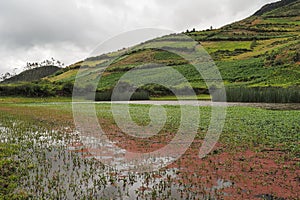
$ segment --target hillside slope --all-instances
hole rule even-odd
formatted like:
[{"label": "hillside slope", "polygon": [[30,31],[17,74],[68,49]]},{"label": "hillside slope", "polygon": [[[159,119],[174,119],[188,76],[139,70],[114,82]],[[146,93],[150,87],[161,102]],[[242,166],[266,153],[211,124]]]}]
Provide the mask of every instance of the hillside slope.
[{"label": "hillside slope", "polygon": [[264,15],[263,14],[279,8],[290,4],[291,3],[298,1],[296,0],[284,0],[280,1],[268,4],[264,6],[253,15],[258,16]]},{"label": "hillside slope", "polygon": [[[141,73],[147,71],[154,79],[160,76],[166,65],[171,67],[184,75],[194,89],[199,93],[207,92],[207,86],[203,79],[190,63],[178,55],[169,52],[169,50],[175,50],[187,55],[200,45],[206,50],[213,59],[218,67],[226,86],[231,87],[296,87],[300,86],[300,0],[282,0],[282,1],[267,5],[248,18],[225,26],[219,29],[215,29],[202,31],[189,31],[184,34],[190,37],[198,43],[196,47],[193,42],[180,38],[180,35],[171,35],[157,38],[127,49],[90,58],[71,65],[57,73],[44,79],[56,85],[73,83],[80,68],[83,87],[87,87],[101,76],[101,79],[97,87],[97,91],[111,91],[122,76],[129,70],[134,69]],[[159,95],[166,94],[164,88],[154,85],[148,85],[141,88],[153,95]],[[174,88],[181,89],[187,86],[180,83],[176,84],[176,79],[174,82]],[[109,62],[112,62],[107,69],[103,69]],[[171,75],[168,79],[172,79]],[[130,79],[128,83],[130,86]]]},{"label": "hillside slope", "polygon": [[4,84],[10,83],[27,82],[36,81],[46,77],[53,74],[59,70],[61,69],[61,68],[54,66],[42,66],[44,67],[40,67],[24,71],[19,74],[12,77],[3,81],[2,83],[6,83]]}]

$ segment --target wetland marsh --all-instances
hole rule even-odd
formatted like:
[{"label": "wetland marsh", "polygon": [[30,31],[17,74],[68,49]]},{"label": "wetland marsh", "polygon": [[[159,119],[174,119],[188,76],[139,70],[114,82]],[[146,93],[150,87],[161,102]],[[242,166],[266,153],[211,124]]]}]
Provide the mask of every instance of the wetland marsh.
[{"label": "wetland marsh", "polygon": [[[252,198],[263,199],[264,195],[287,199],[297,199],[299,195],[300,161],[300,149],[299,145],[300,133],[300,110],[270,110],[252,107],[232,106],[228,107],[226,122],[220,139],[211,153],[201,160],[198,156],[199,150],[209,125],[211,106],[199,106],[201,117],[198,132],[194,141],[185,154],[173,163],[157,171],[140,173],[130,172],[117,167],[117,159],[115,167],[104,165],[91,154],[89,149],[83,145],[81,136],[75,130],[72,113],[72,104],[68,102],[54,103],[20,103],[14,104],[5,103],[0,105],[1,115],[0,134],[1,144],[1,198],[46,199],[180,199],[213,199]],[[132,138],[125,134],[118,128],[113,119],[110,104],[99,103],[95,104],[97,116],[102,128],[116,145],[130,151],[136,152],[140,151],[145,152],[154,150],[167,144],[174,135],[180,123],[180,105],[163,105],[167,114],[167,122],[158,135],[146,139]],[[147,125],[150,119],[148,114],[151,105],[142,105],[130,104],[130,113],[134,121],[141,125]],[[112,155],[106,159],[115,159]]]}]

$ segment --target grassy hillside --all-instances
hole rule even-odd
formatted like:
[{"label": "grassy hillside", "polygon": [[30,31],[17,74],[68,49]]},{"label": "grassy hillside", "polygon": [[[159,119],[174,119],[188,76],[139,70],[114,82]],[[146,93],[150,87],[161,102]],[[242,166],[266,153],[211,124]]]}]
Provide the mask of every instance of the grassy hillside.
[{"label": "grassy hillside", "polygon": [[[286,2],[293,2],[270,11],[260,12],[246,19],[223,27],[219,29],[204,31],[185,33],[201,44],[213,58],[219,67],[225,81],[229,85],[238,85],[261,86],[271,85],[276,86],[285,86],[296,85],[300,83],[299,69],[300,57],[300,1],[283,1]],[[187,70],[188,66],[186,61],[175,55],[165,51],[154,50],[147,50],[136,52],[132,51],[127,54],[112,64],[106,71],[101,89],[108,87],[110,82],[113,86],[113,81],[120,77],[124,72],[141,65],[149,63],[156,63],[170,66],[174,66],[174,68]],[[101,68],[104,62],[117,54],[109,54],[87,59],[86,61],[69,66],[68,71],[61,75],[49,78],[50,81],[72,81],[76,74],[76,70],[82,65],[86,67]],[[143,46],[156,46],[160,48],[165,46],[177,48],[182,48],[184,52],[193,47],[188,41],[185,46],[175,46],[179,44],[170,37],[159,38],[140,45]],[[187,73],[188,78],[195,75],[191,73]]]},{"label": "grassy hillside", "polygon": [[[147,71],[154,79],[157,78],[164,72],[165,66],[171,67],[182,73],[192,86],[199,93],[207,93],[207,86],[199,74],[189,62],[176,54],[170,53],[170,50],[175,50],[187,56],[194,50],[201,46],[208,52],[215,62],[219,69],[225,84],[228,87],[296,87],[300,87],[300,0],[284,0],[279,2],[267,5],[253,15],[245,19],[225,26],[219,29],[215,29],[203,31],[186,32],[185,34],[197,42],[196,44],[185,38],[178,35],[171,35],[158,38],[127,49],[90,58],[74,64],[44,79],[54,84],[59,85],[73,83],[80,68],[81,72],[80,80],[85,84],[81,87],[87,87],[102,74],[101,79],[96,90],[100,92],[112,90],[120,78],[128,71],[132,69],[138,70],[137,75]],[[152,95],[169,95],[168,91],[161,87],[153,85],[141,88],[148,91]],[[174,79],[174,88],[179,90],[187,86],[177,83]],[[103,68],[110,62],[108,69]]]}]

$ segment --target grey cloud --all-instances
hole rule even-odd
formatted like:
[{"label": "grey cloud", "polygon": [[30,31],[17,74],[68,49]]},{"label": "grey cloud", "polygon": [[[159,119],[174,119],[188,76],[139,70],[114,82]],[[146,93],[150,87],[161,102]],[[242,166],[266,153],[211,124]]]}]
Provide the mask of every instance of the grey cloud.
[{"label": "grey cloud", "polygon": [[1,23],[0,40],[4,40],[9,43],[9,45],[31,46],[39,44],[64,41],[73,41],[82,42],[86,36],[86,30],[90,30],[93,29],[91,20],[88,12],[84,13],[69,1],[64,4],[54,4],[49,1],[35,1],[27,4],[28,0],[23,5],[19,1],[11,0],[9,1],[2,1],[0,5],[0,14],[5,21],[5,23]]},{"label": "grey cloud", "polygon": [[202,29],[207,28],[211,25],[218,27],[239,19],[241,19],[253,13],[264,4],[276,0],[187,0],[185,1],[179,0],[71,0],[2,0],[0,3],[0,57],[1,61],[0,72],[17,67],[11,65],[19,65],[28,61],[44,59],[51,57],[56,57],[68,64],[77,61],[87,54],[100,42],[120,33],[140,28],[156,28],[156,27],[174,30],[179,32],[184,30],[193,28]]}]

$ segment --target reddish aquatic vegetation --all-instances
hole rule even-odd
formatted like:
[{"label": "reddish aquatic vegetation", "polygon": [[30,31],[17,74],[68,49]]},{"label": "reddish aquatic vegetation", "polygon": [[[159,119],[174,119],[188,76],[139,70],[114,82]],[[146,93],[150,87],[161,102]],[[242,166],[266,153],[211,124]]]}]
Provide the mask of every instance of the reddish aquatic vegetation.
[{"label": "reddish aquatic vegetation", "polygon": [[151,191],[151,188],[143,186],[142,186],[137,189],[142,192],[149,190],[147,191]]},{"label": "reddish aquatic vegetation", "polygon": [[[241,152],[223,152],[216,154],[211,154],[202,160],[198,156],[198,145],[194,145],[176,162],[169,166],[171,168],[179,168],[181,177],[180,181],[194,185],[201,183],[209,187],[213,186],[215,182],[219,179],[230,181],[234,184],[230,187],[224,188],[223,191],[231,196],[224,196],[224,198],[233,199],[231,198],[239,199],[244,198],[249,199],[253,199],[262,194],[271,194],[276,197],[292,199],[296,199],[300,197],[299,187],[300,185],[296,178],[300,176],[300,170],[297,166],[297,161],[295,160],[284,161],[285,156],[284,153],[274,152],[259,152],[257,153],[249,150]],[[222,152],[227,150],[219,144],[215,147],[215,151],[220,148]],[[280,162],[276,162],[276,160],[284,160]],[[188,178],[192,175],[195,175],[191,178]]]},{"label": "reddish aquatic vegetation", "polygon": [[84,148],[84,144],[81,142],[72,142],[72,143],[68,145],[69,150],[74,151],[79,150]]},{"label": "reddish aquatic vegetation", "polygon": [[[212,193],[213,196],[215,191],[208,191],[203,188],[211,188],[216,187],[218,180],[230,181],[232,185],[220,189],[222,193],[218,191],[223,199],[261,199],[261,195],[266,194],[276,197],[291,199],[296,199],[300,197],[299,186],[300,169],[298,165],[299,159],[288,159],[287,153],[278,149],[266,148],[261,147],[253,150],[243,150],[242,148],[233,150],[227,149],[225,145],[218,143],[210,154],[201,160],[198,156],[202,141],[196,139],[190,147],[181,158],[167,167],[171,169],[174,168],[179,169],[178,176],[174,181],[180,185],[185,185],[189,188],[186,192]],[[163,147],[172,139],[173,134],[168,135],[166,133],[147,139],[141,139],[133,138],[120,132],[120,130],[114,125],[110,125],[105,130],[111,140],[115,141],[118,146],[132,152],[150,152]]]},{"label": "reddish aquatic vegetation", "polygon": [[[261,195],[268,194],[277,197],[289,199],[297,199],[300,195],[299,189],[300,185],[299,183],[300,171],[299,166],[297,166],[298,158],[288,159],[287,153],[279,149],[265,148],[260,147],[255,150],[232,149],[227,149],[225,145],[218,143],[212,152],[203,159],[199,159],[199,151],[202,141],[196,139],[190,147],[181,158],[167,167],[171,169],[174,168],[179,169],[178,175],[174,182],[180,185],[184,185],[188,188],[185,192],[201,193],[205,194],[209,193],[216,195],[214,190],[206,189],[216,187],[216,183],[220,180],[232,182],[232,186],[227,186],[218,190],[219,195],[224,199],[261,199]],[[163,133],[151,138],[144,139],[140,139],[129,136],[121,132],[117,126],[101,119],[101,123],[104,124],[104,129],[109,139],[115,142],[120,147],[132,152],[151,152],[165,146],[173,138],[174,134]],[[98,151],[93,148],[93,155]]]},{"label": "reddish aquatic vegetation", "polygon": [[135,152],[144,153],[151,152],[163,147],[170,142],[173,138],[175,134],[173,133],[169,133],[163,132],[158,134],[154,136],[153,137],[140,139],[129,135],[122,132],[117,126],[113,124],[112,125],[110,121],[103,119],[99,120],[104,131],[107,137],[112,141],[116,142],[116,145],[131,152]]}]

